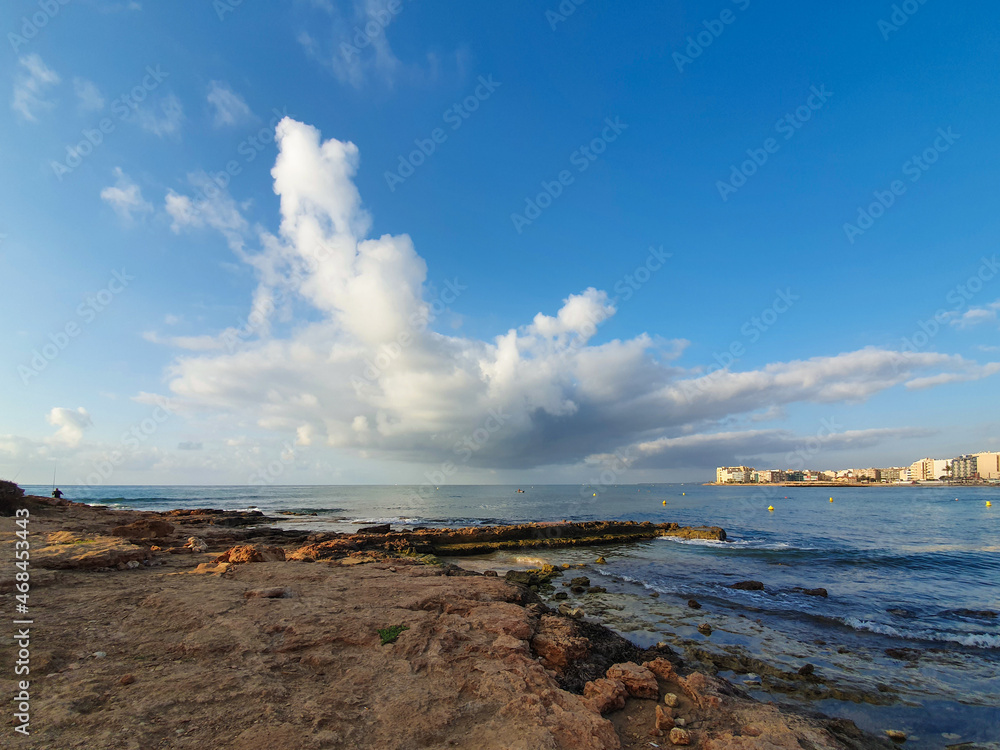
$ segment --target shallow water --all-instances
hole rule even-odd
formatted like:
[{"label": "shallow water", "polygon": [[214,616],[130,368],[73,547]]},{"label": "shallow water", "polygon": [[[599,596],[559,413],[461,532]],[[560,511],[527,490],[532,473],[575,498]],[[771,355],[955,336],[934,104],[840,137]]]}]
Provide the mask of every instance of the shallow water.
[{"label": "shallow water", "polygon": [[[722,526],[730,535],[726,543],[666,538],[638,544],[515,555],[499,554],[467,562],[475,567],[522,567],[544,561],[588,564],[586,575],[610,593],[583,596],[578,603],[639,643],[666,640],[679,649],[735,650],[792,672],[806,662],[815,664],[817,674],[851,690],[878,693],[879,685],[893,689],[900,699],[890,707],[823,699],[812,704],[830,713],[847,716],[869,730],[902,729],[912,736],[906,747],[932,748],[960,742],[996,740],[1000,735],[998,667],[1000,660],[1000,507],[986,508],[986,499],[1000,500],[1000,488],[916,487],[829,488],[705,487],[698,485],[635,485],[618,487],[526,486],[523,495],[506,486],[378,487],[62,487],[68,498],[137,509],[162,510],[180,507],[257,508],[270,515],[279,511],[316,512],[317,516],[290,516],[281,525],[292,528],[347,529],[373,522],[448,526],[545,520],[617,519]],[[746,578],[764,582],[765,591],[741,591],[729,587]],[[807,596],[796,588],[827,588],[829,597]],[[707,639],[695,627],[705,621],[715,630]],[[886,649],[917,649],[903,656],[886,654]],[[686,606],[693,597],[703,606],[699,611]],[[594,564],[597,554],[605,555],[606,564]],[[25,489],[47,495],[47,487]]]}]

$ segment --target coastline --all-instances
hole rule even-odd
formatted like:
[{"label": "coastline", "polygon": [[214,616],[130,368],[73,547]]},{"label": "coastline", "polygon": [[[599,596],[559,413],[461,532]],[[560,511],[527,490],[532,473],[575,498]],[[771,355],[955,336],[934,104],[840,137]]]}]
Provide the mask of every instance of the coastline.
[{"label": "coastline", "polygon": [[946,481],[904,483],[868,482],[837,482],[804,481],[800,482],[743,483],[729,483],[709,482],[701,483],[701,486],[742,487],[764,488],[769,487],[787,487],[806,488],[810,487],[823,488],[861,488],[878,487],[915,488],[938,488],[947,487],[976,488],[991,487],[1000,488],[1000,483],[994,482],[968,482]]},{"label": "coastline", "polygon": [[[682,718],[692,746],[764,748],[798,737],[824,748],[890,747],[886,739],[864,734],[850,722],[818,718],[753,700],[739,687],[693,670],[666,646],[642,649],[600,624],[548,607],[529,586],[546,582],[475,573],[410,550],[341,549],[341,556],[326,560],[300,551],[332,542],[320,535],[256,526],[262,516],[247,513],[182,511],[159,513],[110,509],[27,497],[18,504],[31,512],[34,703],[30,747],[241,746],[249,741],[276,748],[345,747],[648,747],[651,740],[670,746],[668,724]],[[4,559],[13,559],[13,519],[5,516],[2,539]],[[395,643],[381,646],[377,629],[408,624]],[[668,691],[679,696],[673,708],[662,702]],[[623,661],[636,665],[612,674],[607,671]],[[8,599],[13,588],[5,577],[2,589]]]}]

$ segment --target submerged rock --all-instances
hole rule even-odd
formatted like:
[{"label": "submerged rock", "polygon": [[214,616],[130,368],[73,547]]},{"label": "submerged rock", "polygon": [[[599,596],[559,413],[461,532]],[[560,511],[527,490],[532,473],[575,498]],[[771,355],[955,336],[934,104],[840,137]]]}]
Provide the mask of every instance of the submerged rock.
[{"label": "submerged rock", "polygon": [[811,596],[828,597],[828,591],[824,588],[816,588],[808,589],[800,587],[796,587],[792,590],[801,593]]},{"label": "submerged rock", "polygon": [[731,585],[730,588],[740,590],[755,591],[764,590],[764,586],[763,582],[751,580],[741,581]]},{"label": "submerged rock", "polygon": [[689,599],[687,603],[688,607],[694,609],[701,609],[702,605],[698,601],[694,599]]}]

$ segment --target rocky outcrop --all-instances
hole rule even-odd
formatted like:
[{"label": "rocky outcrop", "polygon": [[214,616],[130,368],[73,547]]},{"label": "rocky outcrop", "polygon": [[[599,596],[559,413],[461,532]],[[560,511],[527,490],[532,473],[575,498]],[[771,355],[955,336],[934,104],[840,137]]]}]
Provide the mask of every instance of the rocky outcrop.
[{"label": "rocky outcrop", "polygon": [[47,535],[46,544],[42,546],[35,546],[31,551],[31,563],[32,567],[56,570],[90,570],[111,568],[146,559],[149,554],[147,550],[117,537],[101,535],[83,535],[71,532],[55,532]]},{"label": "rocky outcrop", "polygon": [[660,524],[610,521],[572,523],[540,523],[449,529],[417,529],[410,531],[383,531],[352,534],[324,534],[323,538],[294,552],[295,559],[321,559],[341,556],[346,549],[375,549],[396,553],[403,552],[439,555],[472,555],[505,549],[551,548],[608,544],[647,540],[662,536],[726,540],[726,532],[719,527],[682,527],[675,523]]},{"label": "rocky outcrop", "polygon": [[624,708],[626,703],[627,691],[625,684],[618,680],[603,678],[586,683],[584,690],[584,696],[595,711],[602,714]]},{"label": "rocky outcrop", "polygon": [[586,658],[589,652],[590,643],[588,639],[580,635],[578,630],[571,621],[562,616],[542,615],[537,631],[531,641],[532,649],[544,666],[557,672],[562,672],[573,663]]},{"label": "rocky outcrop", "polygon": [[255,545],[240,545],[230,548],[215,558],[213,562],[220,563],[238,564],[249,563],[285,561],[285,551],[281,548],[257,544]]},{"label": "rocky outcrop", "polygon": [[132,523],[112,528],[111,535],[131,539],[149,539],[164,538],[173,535],[175,528],[171,523],[156,519],[141,519]]},{"label": "rocky outcrop", "polygon": [[625,687],[630,696],[655,700],[659,699],[659,690],[656,677],[651,670],[632,662],[628,662],[614,665],[607,670],[608,679],[620,681]]},{"label": "rocky outcrop", "polygon": [[0,480],[0,516],[13,516],[16,510],[24,496],[24,491],[16,484],[12,482],[4,480]]}]

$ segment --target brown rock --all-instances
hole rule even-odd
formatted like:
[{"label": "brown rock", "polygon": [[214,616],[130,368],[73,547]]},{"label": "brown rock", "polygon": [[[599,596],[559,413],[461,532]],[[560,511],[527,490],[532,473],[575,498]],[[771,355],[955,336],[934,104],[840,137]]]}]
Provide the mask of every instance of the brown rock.
[{"label": "brown rock", "polygon": [[672,744],[677,745],[690,745],[690,735],[688,731],[678,727],[674,727],[670,732],[669,738]]},{"label": "brown rock", "polygon": [[691,599],[687,601],[688,607],[695,609],[700,609],[702,605],[695,599]]},{"label": "brown rock", "polygon": [[642,666],[648,669],[658,678],[664,680],[670,680],[673,676],[673,666],[668,660],[661,658],[657,658],[651,661],[644,662]]},{"label": "brown rock", "polygon": [[531,640],[531,646],[545,667],[560,672],[577,660],[586,658],[589,653],[590,642],[587,638],[579,636],[573,623],[564,618],[551,615],[543,615],[540,620],[537,632]]},{"label": "brown rock", "polygon": [[813,674],[815,670],[814,666],[808,663],[799,668],[798,674],[802,676],[809,676]]},{"label": "brown rock", "polygon": [[174,532],[175,527],[171,523],[156,519],[141,519],[132,523],[112,528],[111,535],[131,539],[142,539],[159,538],[171,536]]},{"label": "brown rock", "polygon": [[588,682],[584,687],[584,696],[597,713],[604,713],[624,708],[627,692],[625,685],[619,680],[600,678],[600,679]]},{"label": "brown rock", "polygon": [[639,698],[649,698],[657,701],[659,694],[659,687],[654,673],[647,668],[630,661],[614,665],[607,670],[606,676],[610,679],[622,681],[630,695]]},{"label": "brown rock", "polygon": [[711,626],[707,623],[702,623],[697,626],[698,632],[706,636],[710,635],[712,632]]},{"label": "brown rock", "polygon": [[127,685],[131,684],[135,682],[135,677],[131,674],[125,674],[120,678],[119,683],[122,685]]},{"label": "brown rock", "polygon": [[665,705],[672,708],[677,706],[679,701],[678,696],[674,693],[666,693],[663,700]]},{"label": "brown rock", "polygon": [[145,559],[148,554],[146,550],[120,538],[98,535],[90,535],[82,536],[68,532],[56,532],[48,536],[48,546],[33,547],[31,551],[31,567],[51,569],[82,569],[113,568],[130,561]]},{"label": "brown rock", "polygon": [[214,562],[226,562],[233,564],[282,561],[286,559],[283,548],[256,544],[254,545],[236,545],[215,558]]},{"label": "brown rock", "polygon": [[655,708],[656,717],[656,721],[655,725],[658,730],[672,730],[675,726],[674,718],[671,709],[665,707],[658,704]]},{"label": "brown rock", "polygon": [[230,567],[230,564],[225,562],[220,563],[216,563],[201,563],[193,570],[188,571],[184,574],[210,574],[222,576]]}]

